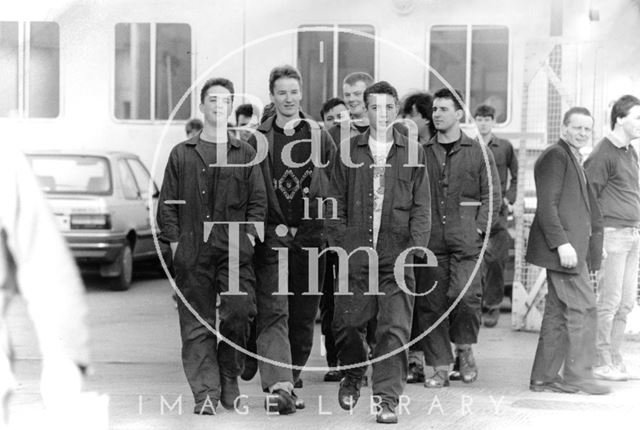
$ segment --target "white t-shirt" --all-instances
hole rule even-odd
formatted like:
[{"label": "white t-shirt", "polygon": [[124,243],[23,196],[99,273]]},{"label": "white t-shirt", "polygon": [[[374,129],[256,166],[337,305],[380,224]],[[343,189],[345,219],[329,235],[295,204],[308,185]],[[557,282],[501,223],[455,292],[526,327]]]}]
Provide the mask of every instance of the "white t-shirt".
[{"label": "white t-shirt", "polygon": [[386,164],[387,156],[393,142],[381,142],[370,137],[368,142],[376,167],[373,167],[373,239],[374,249],[377,245],[377,240],[380,227],[382,210],[384,197],[385,182],[384,177],[385,169],[384,165]]}]

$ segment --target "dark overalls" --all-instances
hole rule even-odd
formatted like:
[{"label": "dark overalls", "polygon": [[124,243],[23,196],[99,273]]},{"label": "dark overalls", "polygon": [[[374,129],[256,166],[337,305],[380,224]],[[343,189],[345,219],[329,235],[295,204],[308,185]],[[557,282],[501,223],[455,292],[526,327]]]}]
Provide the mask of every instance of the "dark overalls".
[{"label": "dark overalls", "polygon": [[[160,241],[178,243],[173,261],[176,284],[195,314],[179,299],[178,310],[182,342],[182,358],[184,370],[198,407],[209,399],[215,405],[220,396],[220,374],[235,378],[242,370],[243,358],[234,345],[245,348],[249,326],[256,313],[254,285],[255,279],[252,263],[253,249],[246,232],[257,233],[253,227],[241,227],[239,241],[239,290],[246,295],[229,295],[221,294],[229,290],[229,227],[220,225],[213,227],[209,236],[205,238],[204,222],[217,221],[247,221],[264,222],[267,206],[265,190],[259,167],[209,167],[198,137],[196,136],[172,149],[166,169],[160,195],[157,219],[161,230]],[[228,164],[246,163],[254,158],[255,151],[249,145],[229,136],[227,155]],[[218,342],[217,336],[199,321],[198,316],[215,329],[216,325],[216,294],[220,294],[220,304],[219,333],[231,342]],[[185,201],[181,205],[174,201]]]}]

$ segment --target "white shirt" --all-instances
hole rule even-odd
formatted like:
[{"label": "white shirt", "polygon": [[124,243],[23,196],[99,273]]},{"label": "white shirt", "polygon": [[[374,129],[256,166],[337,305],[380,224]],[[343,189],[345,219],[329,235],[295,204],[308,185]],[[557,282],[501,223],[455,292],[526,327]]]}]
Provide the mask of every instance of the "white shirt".
[{"label": "white shirt", "polygon": [[385,167],[387,156],[393,142],[381,142],[376,140],[371,136],[368,143],[374,160],[373,175],[373,239],[374,249],[377,245],[378,234],[380,227],[382,210],[384,198],[385,182]]}]

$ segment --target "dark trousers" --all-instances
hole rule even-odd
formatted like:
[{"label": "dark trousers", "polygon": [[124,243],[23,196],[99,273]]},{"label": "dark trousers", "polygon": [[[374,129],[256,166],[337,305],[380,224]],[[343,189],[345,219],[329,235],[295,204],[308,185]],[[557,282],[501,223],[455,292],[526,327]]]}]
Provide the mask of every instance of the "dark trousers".
[{"label": "dark trousers", "polygon": [[[235,345],[245,348],[249,332],[249,326],[256,313],[255,291],[254,290],[255,280],[253,268],[250,262],[241,262],[239,270],[240,290],[248,295],[220,295],[219,322],[219,333],[231,342],[230,345],[222,340],[219,344],[216,335],[203,325],[181,300],[177,301],[182,343],[182,360],[185,374],[194,396],[196,405],[201,405],[208,397],[214,402],[220,398],[220,374],[233,377],[239,375],[243,366],[243,354],[237,351]],[[177,270],[176,282],[186,300],[196,313],[214,329],[216,328],[216,295],[229,290],[229,276],[228,253],[203,244],[200,248],[195,268]]]},{"label": "dark trousers", "polygon": [[597,322],[596,303],[596,296],[590,282],[586,266],[577,274],[569,274],[555,271],[547,270],[547,279],[548,289],[538,345],[530,379],[548,382],[557,378],[560,370],[564,366],[564,379],[569,382],[592,377],[591,368],[595,361],[596,351],[595,347]]},{"label": "dark trousers", "polygon": [[[305,366],[312,348],[315,319],[320,300],[320,295],[303,295],[309,288],[309,255],[295,240],[289,248],[288,277],[288,290],[290,295],[273,294],[278,292],[278,263],[270,261],[266,262],[257,260],[255,264],[258,280],[256,294],[258,308],[256,326],[257,340],[256,344],[258,355],[285,364],[284,366],[271,364],[260,361],[259,366],[263,391],[277,382],[292,382],[299,377],[301,371],[296,369],[292,370],[285,366],[289,364]],[[318,261],[311,264],[318,264],[319,286],[322,287],[325,259],[323,255]]]},{"label": "dark trousers", "polygon": [[[477,263],[477,257],[465,256],[458,253],[449,253],[445,254],[436,254],[438,267],[415,267],[417,288],[419,294],[431,290],[428,295],[416,297],[417,316],[421,333],[427,330],[433,329],[422,341],[426,364],[430,366],[443,366],[451,364],[453,360],[451,348],[451,342],[458,344],[476,344],[480,322],[482,291],[479,272],[471,279],[471,275]],[[441,323],[434,327],[439,318],[444,314],[458,297],[470,279],[470,286],[459,302]]]},{"label": "dark trousers", "polygon": [[[366,339],[367,327],[370,320],[376,318],[376,344],[373,350],[374,359],[402,347],[408,342],[410,335],[414,296],[400,290],[395,280],[392,263],[385,264],[381,261],[378,269],[379,275],[379,291],[385,295],[364,295],[368,290],[368,265],[352,264],[350,259],[349,270],[349,291],[353,295],[335,295],[334,327],[340,365],[360,364],[368,359],[368,347]],[[381,400],[395,407],[403,391],[406,380],[408,361],[407,351],[403,349],[397,353],[372,365],[373,394],[379,396]],[[405,269],[405,281],[410,291],[416,291],[412,268]],[[362,366],[344,371],[351,377],[357,379],[362,378],[367,367]]]},{"label": "dark trousers", "polygon": [[[323,295],[320,302],[321,318],[321,328],[324,339],[327,363],[329,367],[334,367],[338,365],[337,348],[335,342],[335,337],[332,325],[334,317],[334,292],[338,287],[337,283],[338,265],[338,254],[332,251],[326,252],[326,266],[323,284]],[[367,331],[366,338],[371,352],[374,349],[375,343],[376,318],[372,318],[367,325]]]},{"label": "dark trousers", "polygon": [[509,233],[501,223],[491,232],[487,248],[484,255],[482,272],[483,307],[489,309],[499,307],[502,301],[504,294],[504,269],[509,250],[510,238]]}]

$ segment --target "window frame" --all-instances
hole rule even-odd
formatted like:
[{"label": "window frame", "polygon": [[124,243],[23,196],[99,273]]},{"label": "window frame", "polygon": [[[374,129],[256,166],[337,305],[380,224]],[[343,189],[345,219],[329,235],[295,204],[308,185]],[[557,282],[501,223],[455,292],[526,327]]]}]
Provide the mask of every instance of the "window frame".
[{"label": "window frame", "polygon": [[[431,34],[434,27],[464,27],[466,30],[466,44],[467,48],[465,70],[465,80],[466,92],[464,95],[465,99],[465,103],[470,100],[471,88],[471,73],[472,45],[473,27],[504,27],[507,31],[507,87],[506,110],[506,118],[504,122],[496,123],[494,128],[504,128],[509,126],[512,120],[513,96],[514,92],[512,87],[513,83],[513,33],[511,28],[508,24],[482,23],[459,23],[435,24],[428,25],[426,33],[425,63],[431,66],[430,62],[431,50]],[[432,93],[435,90],[429,87],[431,69],[425,70],[424,83],[426,90]],[[461,124],[468,126],[472,125],[473,112],[469,111],[468,114],[465,110],[465,120]]]},{"label": "window frame", "polygon": [[[18,45],[17,49],[18,53],[18,97],[16,110],[19,113],[15,116],[0,116],[0,121],[7,120],[23,120],[43,122],[49,122],[57,120],[64,116],[63,104],[64,94],[64,90],[63,85],[65,68],[63,58],[64,50],[62,44],[62,27],[58,21],[50,20],[0,20],[3,22],[17,23],[18,29]],[[29,116],[29,100],[30,90],[29,86],[31,55],[31,24],[37,22],[55,24],[58,30],[58,108],[57,115],[51,117]]]},{"label": "window frame", "polygon": [[[156,119],[156,70],[157,48],[157,25],[172,24],[188,25],[190,32],[190,62],[191,72],[190,81],[192,86],[196,76],[196,58],[195,41],[193,25],[187,22],[143,21],[130,22],[118,21],[112,27],[111,39],[110,70],[110,87],[109,108],[111,120],[117,124],[123,124],[156,125],[166,123],[168,119]],[[149,41],[150,51],[149,55],[150,65],[150,97],[149,101],[150,105],[150,119],[132,119],[118,118],[115,113],[116,103],[116,28],[118,24],[149,24],[150,28],[150,36]],[[170,123],[184,125],[195,116],[196,112],[198,95],[195,91],[191,91],[191,100],[189,104],[189,114],[187,119],[172,119]]]},{"label": "window frame", "polygon": [[[379,61],[380,57],[379,52],[380,47],[377,38],[379,33],[378,28],[375,24],[369,23],[337,22],[329,23],[324,22],[316,23],[303,23],[297,25],[296,30],[297,30],[293,45],[292,56],[295,60],[294,65],[300,71],[300,65],[298,55],[299,39],[298,35],[301,28],[311,28],[316,27],[320,28],[333,27],[332,37],[333,45],[334,46],[332,59],[333,63],[332,71],[333,77],[333,94],[328,98],[338,97],[342,99],[342,82],[338,82],[339,68],[338,62],[339,52],[339,31],[340,27],[366,26],[373,28],[373,41],[374,49],[373,68],[374,66],[373,74],[374,82],[376,82],[380,67]],[[305,76],[302,76],[303,82],[303,86],[309,82],[305,80]],[[304,112],[314,117],[316,113],[312,112]]]}]

